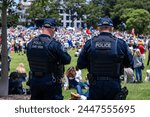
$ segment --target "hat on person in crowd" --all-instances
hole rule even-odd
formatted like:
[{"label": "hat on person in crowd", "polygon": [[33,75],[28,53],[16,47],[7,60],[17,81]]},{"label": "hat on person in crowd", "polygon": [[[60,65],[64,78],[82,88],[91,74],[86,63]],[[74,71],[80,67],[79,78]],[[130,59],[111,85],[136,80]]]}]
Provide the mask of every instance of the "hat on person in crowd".
[{"label": "hat on person in crowd", "polygon": [[144,45],[144,42],[143,41],[139,41],[138,44],[139,45]]},{"label": "hat on person in crowd", "polygon": [[50,18],[46,18],[45,20],[44,18],[44,22],[43,27],[48,28],[55,28],[56,27],[56,23],[55,19]]},{"label": "hat on person in crowd", "polygon": [[98,21],[98,26],[108,26],[113,27],[113,23],[111,19],[106,17],[104,18],[100,18],[99,23]]}]

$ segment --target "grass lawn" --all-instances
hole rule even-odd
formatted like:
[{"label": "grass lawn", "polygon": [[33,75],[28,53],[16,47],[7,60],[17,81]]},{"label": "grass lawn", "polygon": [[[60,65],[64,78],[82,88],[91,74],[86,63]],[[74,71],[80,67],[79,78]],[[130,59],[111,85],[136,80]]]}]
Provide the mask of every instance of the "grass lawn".
[{"label": "grass lawn", "polygon": [[[127,97],[128,100],[150,100],[150,82],[146,83],[144,82],[142,83],[126,84],[122,83],[122,86],[126,86],[128,88],[129,92],[128,96]],[[12,60],[10,66],[11,70],[12,71],[10,72],[15,71],[16,68],[19,63],[23,63],[24,64],[27,71],[28,73],[29,71],[29,66],[28,64],[26,55],[19,55],[15,53],[11,53],[11,56]],[[69,54],[73,57],[72,58],[71,64],[65,66],[65,70],[66,69],[71,66],[75,66],[77,62],[77,57],[74,57],[74,54],[75,50],[68,50]],[[63,91],[64,99],[69,99],[70,97],[70,92],[77,92],[73,89],[65,91]],[[150,66],[145,66],[145,69],[143,71],[143,81],[145,78],[147,68],[148,69],[150,69]],[[87,73],[87,70],[83,69],[85,70],[82,70],[82,74],[83,78],[85,78]],[[147,60],[147,56],[146,54],[145,65],[146,65]],[[25,87],[27,86],[25,85],[24,85]]]}]

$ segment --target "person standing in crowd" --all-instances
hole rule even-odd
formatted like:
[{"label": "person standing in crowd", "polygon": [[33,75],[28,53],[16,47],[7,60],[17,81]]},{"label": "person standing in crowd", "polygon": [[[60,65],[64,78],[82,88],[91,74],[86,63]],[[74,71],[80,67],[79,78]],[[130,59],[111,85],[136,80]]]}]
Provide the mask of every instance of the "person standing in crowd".
[{"label": "person standing in crowd", "polygon": [[64,71],[64,65],[69,64],[71,61],[71,57],[60,43],[56,41],[53,37],[56,30],[56,22],[55,20],[51,18],[48,18],[44,20],[44,22],[42,30],[42,34],[37,37],[34,38],[28,43],[27,48],[27,57],[29,62],[30,72],[30,79],[31,97],[32,100],[61,100],[63,99],[62,92],[62,85],[61,78],[63,77]]},{"label": "person standing in crowd", "polygon": [[143,57],[142,57],[139,49],[137,49],[134,54],[133,61],[134,59],[134,66],[136,77],[136,82],[142,82],[142,67],[141,69],[143,62]]},{"label": "person standing in crowd", "polygon": [[[133,58],[125,41],[121,39],[118,39],[113,36],[111,32],[113,31],[113,23],[111,19],[106,17],[107,18],[101,18],[98,24],[100,33],[99,35],[94,37],[86,42],[79,56],[77,63],[78,68],[81,69],[87,68],[89,73],[88,75],[89,83],[89,95],[88,99],[93,100],[105,100],[120,99],[124,99],[119,96],[119,95],[122,90],[121,91],[120,76],[120,72],[123,68],[120,66],[126,67],[130,67],[133,63],[132,58]],[[124,98],[126,98],[127,93],[124,93]]]},{"label": "person standing in crowd", "polygon": [[149,39],[147,47],[148,51],[148,58],[147,65],[149,65],[150,57],[150,41]]},{"label": "person standing in crowd", "polygon": [[144,61],[145,59],[145,53],[144,42],[141,41],[140,43],[139,41],[138,48],[140,51],[141,55]]}]

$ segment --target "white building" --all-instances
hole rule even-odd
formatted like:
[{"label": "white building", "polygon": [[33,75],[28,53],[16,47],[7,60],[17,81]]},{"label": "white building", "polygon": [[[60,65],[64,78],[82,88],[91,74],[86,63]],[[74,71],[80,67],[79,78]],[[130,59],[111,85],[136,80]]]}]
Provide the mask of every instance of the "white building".
[{"label": "white building", "polygon": [[[76,29],[76,27],[80,28],[81,27],[83,22],[81,18],[76,18],[78,17],[71,18],[70,11],[66,11],[65,13],[65,11],[61,6],[59,9],[59,13],[62,18],[61,17],[61,22],[63,27],[75,27]],[[33,1],[36,1],[34,0],[27,0],[25,3],[24,0],[20,0],[20,4],[21,2],[24,7],[22,11],[21,10],[21,14],[22,18],[21,16],[21,21],[26,21],[25,16],[25,11],[28,7],[29,8]],[[64,0],[60,0],[60,4],[64,4],[63,1]],[[76,12],[74,15],[77,16]]]},{"label": "white building", "polygon": [[60,16],[62,17],[61,22],[63,27],[79,27],[77,28],[81,27],[82,23],[81,17],[79,20],[76,16],[73,18],[70,17],[72,16],[68,13],[64,12],[64,10],[62,9],[60,9]]},{"label": "white building", "polygon": [[[77,13],[75,13],[73,18],[71,18],[71,15],[70,11],[66,11],[65,13],[65,11],[61,6],[59,10],[60,16],[63,18],[61,20],[63,28],[64,27],[75,27],[76,29],[76,27],[80,28],[81,27],[83,22],[82,19],[77,17]],[[60,4],[64,4],[63,1],[64,0],[60,0]]]}]

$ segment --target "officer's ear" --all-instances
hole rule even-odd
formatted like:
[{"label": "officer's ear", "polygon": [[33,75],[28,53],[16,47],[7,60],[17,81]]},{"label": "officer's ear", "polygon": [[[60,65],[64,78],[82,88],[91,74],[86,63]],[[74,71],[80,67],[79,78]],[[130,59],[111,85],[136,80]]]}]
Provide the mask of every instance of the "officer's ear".
[{"label": "officer's ear", "polygon": [[111,32],[113,32],[114,28],[112,27],[108,27],[108,30]]},{"label": "officer's ear", "polygon": [[57,29],[53,27],[51,28],[50,28],[53,32],[57,31],[55,30]]},{"label": "officer's ear", "polygon": [[115,31],[114,30],[114,27],[111,27],[111,32]]}]

